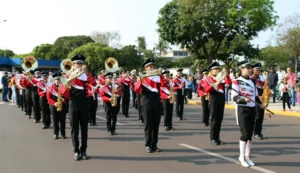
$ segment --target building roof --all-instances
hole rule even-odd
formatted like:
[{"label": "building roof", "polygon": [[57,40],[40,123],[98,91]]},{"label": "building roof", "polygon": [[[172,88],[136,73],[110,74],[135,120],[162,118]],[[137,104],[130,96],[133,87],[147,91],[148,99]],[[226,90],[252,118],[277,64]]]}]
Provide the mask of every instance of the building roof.
[{"label": "building roof", "polygon": [[[0,65],[6,65],[17,66],[21,66],[22,58],[13,58],[4,57],[0,58]],[[36,60],[38,61],[38,65],[40,66],[53,67],[59,67],[61,62],[60,60]]]}]

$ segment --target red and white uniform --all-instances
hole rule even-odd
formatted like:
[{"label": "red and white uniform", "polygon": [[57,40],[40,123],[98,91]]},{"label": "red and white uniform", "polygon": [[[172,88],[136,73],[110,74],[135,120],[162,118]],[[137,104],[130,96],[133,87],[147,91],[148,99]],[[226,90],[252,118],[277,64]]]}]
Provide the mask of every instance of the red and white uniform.
[{"label": "red and white uniform", "polygon": [[[217,82],[214,78],[213,76],[209,76],[204,79],[206,80],[203,80],[204,84],[204,89],[205,87],[204,91],[205,93],[209,93],[215,90],[214,89],[214,88],[210,85]],[[225,90],[222,84],[220,82],[217,88],[217,92],[224,93],[225,93]],[[225,78],[225,85],[228,84],[228,85],[232,83],[231,82],[229,75],[228,74]]]},{"label": "red and white uniform", "polygon": [[45,82],[42,80],[40,81],[35,85],[37,85],[38,93],[39,97],[41,97],[45,96],[46,90],[46,88],[50,86],[52,84],[49,82]]},{"label": "red and white uniform", "polygon": [[28,88],[33,86],[31,82],[29,80],[27,76],[24,76],[23,74],[20,76],[19,83],[23,88]]},{"label": "red and white uniform", "polygon": [[132,80],[130,78],[126,77],[124,78],[120,78],[119,80],[119,84],[122,85],[122,84],[128,86],[129,88],[132,83]]},{"label": "red and white uniform", "polygon": [[147,77],[143,79],[143,82],[140,82],[142,81],[138,79],[135,86],[134,91],[137,93],[141,93],[142,91],[142,86],[143,86],[149,90],[149,91],[158,93],[159,94],[160,94],[159,90],[160,88],[160,84],[162,80],[163,82],[163,77],[161,76],[149,76],[151,77]]},{"label": "red and white uniform", "polygon": [[[170,80],[165,80],[165,78],[161,84],[160,89],[160,95],[161,99],[166,99],[164,100],[168,99],[168,98],[170,95],[170,87],[173,86],[174,88],[174,83]],[[174,89],[173,87],[173,91],[174,93]]]},{"label": "red and white uniform", "polygon": [[103,85],[100,90],[100,94],[101,98],[103,101],[104,102],[110,102],[109,98],[110,99],[112,95],[112,88],[113,86],[116,92],[115,93],[119,98],[121,94],[119,90],[118,89],[118,85],[112,84],[109,85],[105,84],[107,85]]},{"label": "red and white uniform", "polygon": [[105,83],[105,76],[102,74],[98,76],[98,82],[100,85],[104,85]]},{"label": "red and white uniform", "polygon": [[57,102],[58,93],[59,91],[61,95],[64,99],[64,103],[66,103],[70,96],[69,94],[69,90],[64,87],[63,85],[57,86],[55,84],[51,84],[48,88],[47,86],[47,98],[49,105],[54,106],[55,106],[56,101]]},{"label": "red and white uniform", "polygon": [[98,85],[95,78],[93,77],[88,77],[88,81],[86,85],[87,91],[87,95],[88,97],[92,96],[95,97],[95,92],[98,86]]},{"label": "red and white uniform", "polygon": [[200,80],[199,81],[197,91],[200,96],[203,97],[205,96],[204,87],[205,87],[204,84],[204,80],[207,80],[205,78],[207,77],[204,78]]},{"label": "red and white uniform", "polygon": [[177,91],[181,90],[185,88],[185,79],[183,77],[179,78],[177,77],[172,80],[172,81],[174,84],[174,90]]},{"label": "red and white uniform", "polygon": [[[96,87],[96,82],[91,74],[86,75],[84,72],[83,74],[82,74],[78,77],[74,79],[71,83],[71,86],[79,90],[84,90],[84,87],[88,88],[90,84],[91,85],[93,86],[95,85]],[[87,98],[89,93],[87,89]],[[84,85],[85,82],[85,87]]]}]

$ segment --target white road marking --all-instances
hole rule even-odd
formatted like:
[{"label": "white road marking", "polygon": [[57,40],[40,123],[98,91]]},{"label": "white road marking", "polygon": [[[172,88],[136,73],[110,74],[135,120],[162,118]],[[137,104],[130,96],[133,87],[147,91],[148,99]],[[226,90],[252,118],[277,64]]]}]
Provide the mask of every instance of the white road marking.
[{"label": "white road marking", "polygon": [[[101,117],[99,116],[95,116],[98,118],[106,121],[106,118]],[[118,123],[115,124],[123,126],[124,125],[126,124],[120,123],[116,122]]]},{"label": "white road marking", "polygon": [[[220,155],[219,154],[210,152],[193,146],[187,144],[181,143],[179,145],[187,148],[201,152],[209,155],[214,156],[221,159],[226,160],[233,163],[238,164],[240,164],[239,161],[231,158]],[[265,173],[277,173],[260,167],[255,166],[253,166],[249,168]]]}]

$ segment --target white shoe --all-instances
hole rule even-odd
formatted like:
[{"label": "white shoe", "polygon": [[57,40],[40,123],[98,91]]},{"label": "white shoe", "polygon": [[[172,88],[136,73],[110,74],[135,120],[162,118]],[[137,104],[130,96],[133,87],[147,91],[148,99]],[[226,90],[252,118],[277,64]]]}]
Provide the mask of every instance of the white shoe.
[{"label": "white shoe", "polygon": [[249,156],[246,156],[245,159],[248,164],[248,165],[252,166],[256,166],[255,165],[252,160],[251,160]]},{"label": "white shoe", "polygon": [[249,166],[249,164],[245,161],[245,157],[239,157],[240,164],[244,167],[248,168]]}]

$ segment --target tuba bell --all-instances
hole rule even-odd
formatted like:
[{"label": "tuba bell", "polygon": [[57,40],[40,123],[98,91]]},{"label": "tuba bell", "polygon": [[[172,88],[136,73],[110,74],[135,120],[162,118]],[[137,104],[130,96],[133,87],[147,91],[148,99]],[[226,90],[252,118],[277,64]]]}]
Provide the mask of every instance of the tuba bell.
[{"label": "tuba bell", "polygon": [[66,59],[62,61],[60,65],[61,70],[65,73],[68,73],[72,68],[72,63],[71,59]]},{"label": "tuba bell", "polygon": [[111,57],[110,57],[106,59],[105,62],[105,67],[107,72],[112,72],[112,73],[117,71],[119,69],[118,62],[115,58]]},{"label": "tuba bell", "polygon": [[38,61],[32,56],[26,56],[28,57],[24,57],[22,60],[21,66],[26,73],[30,71],[31,70],[36,70],[34,69],[38,68]]}]

